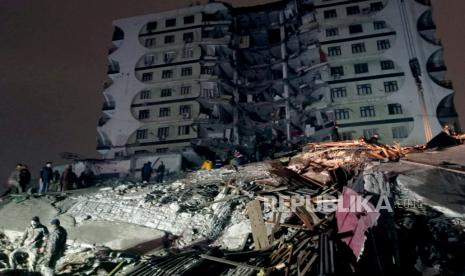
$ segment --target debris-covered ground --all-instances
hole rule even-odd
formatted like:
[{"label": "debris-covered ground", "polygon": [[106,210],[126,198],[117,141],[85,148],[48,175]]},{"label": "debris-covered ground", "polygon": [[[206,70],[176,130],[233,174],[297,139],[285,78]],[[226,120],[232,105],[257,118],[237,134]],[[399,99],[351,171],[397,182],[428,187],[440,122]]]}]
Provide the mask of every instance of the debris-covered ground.
[{"label": "debris-covered ground", "polygon": [[[465,185],[465,175],[457,167],[452,171],[439,167],[434,170],[453,175],[445,177],[450,183],[431,183],[417,167],[400,162],[410,154],[421,154],[423,149],[368,144],[362,141],[309,144],[299,154],[268,162],[248,164],[236,170],[229,168],[192,172],[175,181],[161,184],[119,182],[85,191],[56,196],[47,203],[53,207],[51,214],[65,221],[70,233],[66,255],[59,261],[56,271],[58,275],[191,275],[198,273],[214,275],[463,275],[465,266],[461,260],[465,247],[465,224],[454,205],[443,204],[439,198],[421,193],[432,185],[445,185],[459,189]],[[15,246],[10,235],[0,234],[0,269],[7,268],[7,255]],[[17,211],[34,200],[46,200],[31,197],[9,202],[0,209],[7,210],[13,203]],[[127,236],[135,231],[133,238]]]}]

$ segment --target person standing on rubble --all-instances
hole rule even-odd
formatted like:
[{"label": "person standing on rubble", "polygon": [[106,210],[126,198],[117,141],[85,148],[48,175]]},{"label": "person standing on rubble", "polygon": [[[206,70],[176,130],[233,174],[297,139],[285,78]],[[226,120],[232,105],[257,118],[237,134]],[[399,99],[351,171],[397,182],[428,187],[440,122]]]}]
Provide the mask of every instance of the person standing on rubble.
[{"label": "person standing on rubble", "polygon": [[163,183],[163,181],[165,170],[165,166],[162,160],[161,163],[158,167],[156,171],[157,173],[156,182],[159,183]]},{"label": "person standing on rubble", "polygon": [[17,193],[21,192],[21,189],[19,181],[20,181],[20,171],[22,167],[22,164],[18,163],[16,166],[16,168],[11,173],[8,179],[8,186],[9,186],[8,190],[5,194],[5,195],[9,193]]},{"label": "person standing on rubble", "polygon": [[27,165],[22,165],[19,174],[19,185],[21,189],[20,192],[26,192],[27,187],[29,184],[31,179],[31,175],[29,170],[28,169]]},{"label": "person standing on rubble", "polygon": [[73,189],[75,187],[77,187],[77,175],[73,172],[72,167],[72,165],[68,165],[68,166],[64,171],[62,174],[60,181],[60,191],[65,191]]},{"label": "person standing on rubble", "polygon": [[11,269],[16,269],[17,265],[17,255],[20,253],[28,253],[28,267],[30,271],[34,271],[35,265],[37,260],[38,254],[42,252],[44,248],[43,247],[48,234],[48,230],[45,226],[41,224],[39,218],[36,216],[31,219],[31,225],[25,231],[20,241],[20,248],[15,249],[9,256],[9,261]]},{"label": "person standing on rubble", "polygon": [[152,174],[153,173],[152,164],[150,161],[145,163],[141,169],[141,177],[143,182],[149,182]]},{"label": "person standing on rubble", "polygon": [[63,256],[66,248],[67,235],[67,231],[60,225],[60,221],[57,219],[53,219],[51,222],[51,231],[48,238],[46,246],[44,259],[43,270],[43,274],[47,276],[50,275],[54,275],[54,272],[57,261]]},{"label": "person standing on rubble", "polygon": [[95,176],[93,172],[90,168],[89,166],[86,166],[84,171],[80,174],[79,179],[79,186],[83,188],[92,186],[94,183],[94,178]]},{"label": "person standing on rubble", "polygon": [[39,188],[39,193],[43,193],[48,192],[48,188],[51,181],[52,183],[54,174],[52,168],[52,162],[48,162],[47,161],[46,166],[43,167],[40,173],[41,185]]}]

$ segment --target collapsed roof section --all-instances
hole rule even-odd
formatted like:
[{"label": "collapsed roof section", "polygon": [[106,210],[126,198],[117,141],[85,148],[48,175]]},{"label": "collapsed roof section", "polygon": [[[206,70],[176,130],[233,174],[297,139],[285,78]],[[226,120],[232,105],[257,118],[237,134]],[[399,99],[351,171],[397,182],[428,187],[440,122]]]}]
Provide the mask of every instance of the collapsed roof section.
[{"label": "collapsed roof section", "polygon": [[259,153],[263,145],[272,145],[278,151],[283,150],[305,141],[330,139],[335,124],[327,113],[329,98],[322,77],[326,64],[322,58],[318,41],[318,28],[312,6],[304,1],[283,1],[253,7],[232,9],[233,20],[228,31],[224,27],[214,30],[214,37],[231,36],[229,44],[208,41],[203,43],[202,48],[203,71],[215,77],[201,83],[201,115],[197,121],[199,137],[195,144],[200,147],[206,147],[220,155],[237,147],[250,156],[258,155],[265,157],[270,151]]}]

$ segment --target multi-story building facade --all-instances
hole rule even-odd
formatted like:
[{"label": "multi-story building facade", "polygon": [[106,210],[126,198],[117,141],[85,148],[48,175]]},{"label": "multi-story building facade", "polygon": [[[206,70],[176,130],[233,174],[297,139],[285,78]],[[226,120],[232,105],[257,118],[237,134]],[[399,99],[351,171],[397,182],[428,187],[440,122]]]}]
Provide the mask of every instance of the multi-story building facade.
[{"label": "multi-story building facade", "polygon": [[326,81],[330,90],[331,98],[339,133],[343,139],[349,139],[372,135],[377,132],[384,143],[400,142],[404,144],[420,144],[426,142],[439,132],[444,124],[455,124],[456,118],[452,103],[451,83],[446,79],[441,44],[435,36],[435,27],[432,20],[430,0],[355,0],[351,1],[331,0],[314,0],[318,23],[321,29],[320,41],[323,52],[327,55],[330,71],[329,77]]},{"label": "multi-story building facade", "polygon": [[220,2],[177,10],[116,20],[113,44],[109,57],[108,80],[105,85],[103,114],[98,127],[98,149],[107,158],[150,152],[178,151],[187,154],[193,149],[205,155],[228,153],[237,148],[257,159],[302,142],[338,138],[333,131],[337,123],[340,139],[350,139],[379,133],[384,143],[396,141],[406,144],[423,143],[440,131],[442,123],[454,124],[451,84],[446,80],[441,45],[434,35],[434,26],[428,1],[366,0],[300,0],[279,2],[246,8],[234,8]]},{"label": "multi-story building facade", "polygon": [[147,152],[181,151],[185,155],[192,147],[206,155],[231,153],[234,148],[259,159],[275,150],[284,150],[297,143],[310,139],[330,139],[334,124],[326,113],[327,90],[322,81],[321,72],[326,64],[322,62],[318,42],[318,30],[312,6],[298,1],[284,1],[256,7],[236,9],[224,4],[218,3],[123,19],[114,21],[115,29],[113,40],[114,46],[109,56],[109,80],[103,93],[105,97],[104,114],[99,123],[99,151],[109,158]]}]

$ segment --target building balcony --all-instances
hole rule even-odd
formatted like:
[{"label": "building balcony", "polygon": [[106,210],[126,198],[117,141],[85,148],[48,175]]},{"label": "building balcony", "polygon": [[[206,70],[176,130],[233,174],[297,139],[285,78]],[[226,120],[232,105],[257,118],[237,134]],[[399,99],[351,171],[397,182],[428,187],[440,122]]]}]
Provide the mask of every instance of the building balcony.
[{"label": "building balcony", "polygon": [[118,27],[115,26],[114,29],[112,38],[112,42],[114,46],[111,49],[115,48],[115,50],[120,47],[124,39],[124,34],[123,30]]},{"label": "building balcony", "polygon": [[452,89],[452,83],[449,79],[448,80],[446,75],[447,71],[447,68],[444,61],[443,54],[443,49],[440,49],[430,56],[426,65],[427,71],[429,76],[434,82],[442,87],[449,89]]},{"label": "building balcony", "polygon": [[434,44],[435,45],[440,45],[440,41],[436,36],[436,27],[433,21],[432,16],[432,12],[433,11],[429,10],[423,13],[419,18],[417,22],[417,29],[421,37],[430,43]]}]

